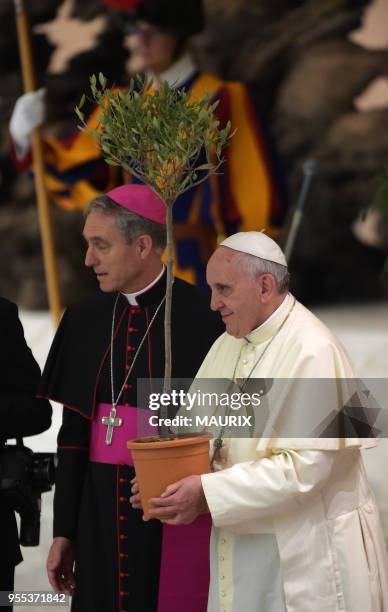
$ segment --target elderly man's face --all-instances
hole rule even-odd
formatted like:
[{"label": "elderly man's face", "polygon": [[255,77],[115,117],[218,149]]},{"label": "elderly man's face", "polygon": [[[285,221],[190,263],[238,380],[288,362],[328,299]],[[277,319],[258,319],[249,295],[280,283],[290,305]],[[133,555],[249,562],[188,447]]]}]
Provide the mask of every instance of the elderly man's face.
[{"label": "elderly man's face", "polygon": [[225,247],[219,247],[209,260],[207,268],[207,280],[212,292],[211,309],[220,313],[225,324],[227,333],[237,338],[242,338],[262,323],[265,319],[260,299],[261,290],[259,280],[251,278],[242,272],[238,262],[241,257],[241,253]]},{"label": "elderly man's face", "polygon": [[114,216],[93,210],[87,217],[83,232],[84,237],[87,243],[87,250],[85,258],[85,265],[93,269],[99,283],[102,292],[120,291],[127,293],[134,292],[142,288],[140,280],[144,272],[145,264],[137,239],[131,244],[126,243],[124,238],[117,226]]}]

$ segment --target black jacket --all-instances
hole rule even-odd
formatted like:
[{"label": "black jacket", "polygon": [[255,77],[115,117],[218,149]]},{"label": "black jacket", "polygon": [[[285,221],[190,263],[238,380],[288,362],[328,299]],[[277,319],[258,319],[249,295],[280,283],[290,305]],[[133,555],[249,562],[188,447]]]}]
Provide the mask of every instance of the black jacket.
[{"label": "black jacket", "polygon": [[[0,444],[0,449],[7,439],[34,435],[50,428],[52,410],[48,401],[35,398],[40,377],[40,370],[32,354],[25,341],[23,329],[18,317],[17,306],[5,299],[0,297]],[[7,505],[0,492],[0,569],[15,565],[22,560],[18,542],[17,526],[14,513]]]}]

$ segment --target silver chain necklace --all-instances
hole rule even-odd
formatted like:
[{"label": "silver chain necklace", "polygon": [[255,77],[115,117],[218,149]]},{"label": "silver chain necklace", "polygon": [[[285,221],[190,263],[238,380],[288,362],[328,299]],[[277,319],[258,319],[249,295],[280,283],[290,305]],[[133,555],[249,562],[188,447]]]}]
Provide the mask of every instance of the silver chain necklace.
[{"label": "silver chain necklace", "polygon": [[[294,301],[287,315],[258,358],[251,369],[247,377],[243,379],[236,379],[236,372],[241,355],[243,346],[241,346],[234,369],[232,380],[235,382],[238,380],[243,380],[242,384],[238,386],[241,392],[243,392],[254,371],[263,358],[268,349],[286,323],[293,310],[297,300],[294,297]],[[223,445],[223,441],[226,425],[224,425],[220,430],[219,434],[213,444],[213,451],[210,464],[212,468],[218,453]],[[230,416],[230,405],[228,408],[226,416]]]},{"label": "silver chain necklace", "polygon": [[112,407],[112,411],[116,413],[116,407],[122,394],[126,384],[132,372],[138,356],[142,347],[161,308],[166,299],[166,294],[162,299],[149,323],[135,354],[131,365],[126,375],[123,383],[116,399],[114,397],[114,379],[113,374],[114,354],[114,332],[116,315],[116,311],[118,300],[121,294],[118,292],[114,305],[112,319],[110,351],[110,369],[111,387]]}]

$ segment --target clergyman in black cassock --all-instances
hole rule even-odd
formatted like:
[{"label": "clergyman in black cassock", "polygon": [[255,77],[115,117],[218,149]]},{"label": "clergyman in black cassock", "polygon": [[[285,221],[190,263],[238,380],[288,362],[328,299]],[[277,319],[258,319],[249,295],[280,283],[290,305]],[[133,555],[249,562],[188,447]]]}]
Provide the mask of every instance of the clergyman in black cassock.
[{"label": "clergyman in black cassock", "polygon": [[[42,378],[41,395],[64,404],[63,421],[58,438],[58,455],[59,461],[54,504],[54,538],[65,538],[71,543],[70,554],[75,556],[75,592],[72,604],[72,612],[158,612],[179,612],[185,608],[184,597],[192,597],[198,601],[196,609],[201,612],[206,610],[208,575],[207,559],[203,568],[198,568],[198,577],[190,575],[190,585],[160,584],[163,567],[163,525],[158,521],[143,522],[141,511],[132,509],[129,500],[134,470],[132,466],[90,460],[99,449],[91,449],[91,436],[97,418],[101,418],[101,404],[112,405],[110,357],[113,309],[117,297],[114,327],[114,353],[113,378],[115,393],[120,389],[142,339],[156,311],[160,308],[138,355],[119,402],[124,415],[126,407],[136,406],[136,379],[141,378],[162,378],[164,373],[164,303],[160,306],[165,294],[166,274],[159,259],[160,271],[143,291],[117,293],[110,290],[113,276],[119,272],[108,263],[101,264],[105,254],[93,251],[93,240],[105,232],[105,226],[93,224],[93,220],[114,222],[114,218],[97,210],[88,214],[84,234],[89,246],[86,262],[97,274],[102,292],[66,310],[50,351]],[[219,317],[210,311],[208,297],[199,289],[179,279],[175,279],[173,287],[172,316],[172,378],[193,378],[213,341],[223,332]],[[180,560],[183,565],[197,543],[187,530],[181,532],[186,552]],[[149,189],[143,186],[128,186],[129,194],[133,194],[133,189]],[[115,188],[108,196],[114,199],[119,188]],[[204,529],[201,537],[206,539],[209,533]],[[163,594],[168,593],[168,601],[162,601]],[[66,589],[67,581],[58,585]],[[111,231],[119,232],[116,225]],[[176,585],[181,594],[174,592]]]}]

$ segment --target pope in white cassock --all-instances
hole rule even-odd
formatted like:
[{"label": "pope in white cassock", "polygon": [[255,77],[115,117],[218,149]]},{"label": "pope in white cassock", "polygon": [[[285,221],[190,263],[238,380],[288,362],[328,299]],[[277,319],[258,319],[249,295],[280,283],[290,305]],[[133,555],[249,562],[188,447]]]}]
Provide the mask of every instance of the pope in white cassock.
[{"label": "pope in white cassock", "polygon": [[[161,498],[152,500],[156,507],[154,515],[171,524],[189,524],[199,513],[210,512],[213,524],[211,543],[211,580],[207,612],[388,612],[388,568],[383,537],[374,498],[368,487],[359,449],[376,444],[372,438],[282,437],[233,438],[223,439],[212,472],[201,476],[191,476],[169,486]],[[285,257],[274,241],[258,232],[247,232],[228,237],[209,259],[206,277],[212,291],[211,309],[219,311],[226,326],[226,332],[214,343],[197,374],[197,378],[229,378],[243,384],[254,378],[293,379],[296,383],[302,379],[353,379],[354,375],[348,356],[339,342],[323,324],[288,292],[289,277]],[[289,402],[298,403],[298,393],[288,393]],[[134,505],[139,503],[136,484],[131,500]],[[312,402],[311,412],[317,408]]]}]

